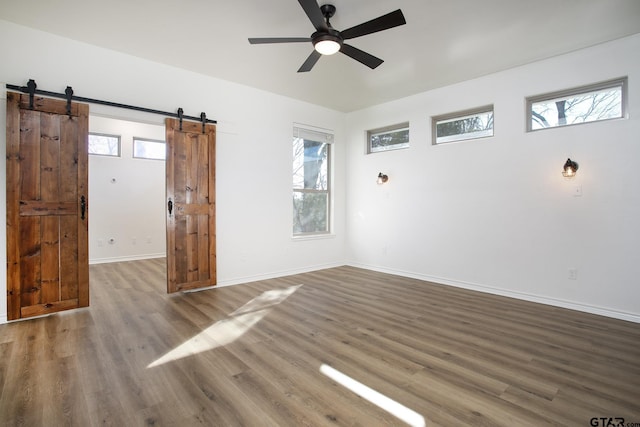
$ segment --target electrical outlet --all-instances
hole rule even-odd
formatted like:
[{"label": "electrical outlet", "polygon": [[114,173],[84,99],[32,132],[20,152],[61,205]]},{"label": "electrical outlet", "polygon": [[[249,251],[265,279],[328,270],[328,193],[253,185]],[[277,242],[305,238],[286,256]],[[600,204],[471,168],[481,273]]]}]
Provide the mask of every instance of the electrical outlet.
[{"label": "electrical outlet", "polygon": [[103,239],[98,239],[97,241],[97,245],[98,247],[102,247],[104,243]]},{"label": "electrical outlet", "polygon": [[136,237],[132,237],[132,245],[136,245],[137,241],[137,238]]},{"label": "electrical outlet", "polygon": [[568,279],[573,280],[577,280],[577,269],[575,268],[570,268],[568,271]]}]

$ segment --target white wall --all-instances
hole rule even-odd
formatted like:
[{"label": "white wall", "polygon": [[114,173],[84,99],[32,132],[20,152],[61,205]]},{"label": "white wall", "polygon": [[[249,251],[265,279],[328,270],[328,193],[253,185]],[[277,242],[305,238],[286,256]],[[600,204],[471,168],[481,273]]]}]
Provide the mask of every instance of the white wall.
[{"label": "white wall", "polygon": [[[32,77],[42,89],[61,91],[70,84],[79,95],[173,111],[182,106],[186,114],[198,115],[201,110],[219,121],[217,155],[217,230],[219,285],[225,285],[348,263],[359,266],[583,310],[640,322],[639,256],[640,172],[636,164],[640,156],[640,85],[635,84],[640,77],[640,35],[348,114],[342,113],[54,36],[0,20],[0,53],[4,59],[0,71],[0,82],[22,84]],[[291,128],[293,121],[336,131],[334,176],[335,235],[329,239],[296,241],[291,240]],[[623,76],[629,76],[629,117],[625,119],[525,134],[523,97]],[[430,116],[492,103],[496,106],[495,136],[488,139],[437,146],[430,145]],[[365,130],[410,120],[411,149],[365,156]],[[6,317],[5,193],[0,191],[0,321]],[[91,105],[92,113],[161,123],[162,118]],[[581,164],[574,181],[563,180],[559,170],[568,156]],[[390,182],[380,187],[374,183],[379,170],[390,175]],[[5,186],[5,163],[0,161],[0,185]],[[568,280],[568,268],[578,269],[578,280]],[[0,108],[0,126],[5,127],[5,103]],[[4,155],[5,134],[0,132],[0,155]],[[577,185],[582,186],[582,197],[572,196]]]},{"label": "white wall", "polygon": [[[23,85],[30,78],[35,79],[40,89],[63,92],[67,85],[71,85],[77,95],[170,111],[183,107],[185,114],[199,116],[201,111],[219,122],[217,137],[217,243],[218,281],[221,286],[343,264],[345,243],[344,204],[344,115],[338,112],[265,92],[81,43],[0,20],[0,55],[3,59],[0,74],[3,98],[5,83]],[[333,181],[336,185],[334,193],[334,236],[326,239],[295,241],[291,238],[292,218],[291,186],[292,156],[291,148],[292,128],[294,122],[306,124],[335,131]],[[0,222],[0,321],[6,319],[6,227],[5,203],[1,203]],[[162,123],[163,117],[91,105],[91,113],[146,122]],[[5,156],[6,132],[0,132],[0,155]],[[0,186],[5,187],[5,162],[0,162]],[[0,125],[5,128],[5,106],[3,101],[0,111]]]},{"label": "white wall", "polygon": [[[354,265],[587,311],[640,322],[640,188],[640,54],[640,35],[627,38],[348,114],[347,189],[348,260]],[[525,133],[525,97],[624,76],[629,78],[628,119]],[[487,105],[495,106],[495,137],[435,146],[431,145],[431,116]],[[365,130],[410,120],[410,149],[365,155]],[[562,178],[561,167],[569,156],[581,165],[575,180]],[[391,177],[386,185],[377,186],[374,179],[380,170]],[[569,268],[577,269],[577,280],[568,280]],[[580,185],[584,195],[575,198],[572,192]]]},{"label": "white wall", "polygon": [[99,263],[161,257],[166,255],[165,188],[165,161],[133,158],[133,137],[157,140],[165,140],[165,127],[161,125],[127,121],[91,115],[89,121],[89,131],[93,132],[120,136],[121,152],[119,157],[89,155],[89,263]]}]

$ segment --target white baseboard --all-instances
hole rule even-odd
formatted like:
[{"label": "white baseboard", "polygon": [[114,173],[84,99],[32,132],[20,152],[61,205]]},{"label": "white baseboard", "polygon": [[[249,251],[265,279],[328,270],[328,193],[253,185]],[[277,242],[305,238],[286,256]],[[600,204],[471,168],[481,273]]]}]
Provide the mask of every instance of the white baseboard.
[{"label": "white baseboard", "polygon": [[[640,315],[618,311],[600,307],[519,292],[511,291],[479,284],[460,281],[411,272],[351,262],[347,265],[359,268],[411,278],[471,290],[554,306],[608,317],[636,323],[640,323]],[[305,273],[342,266],[342,262],[316,265],[295,269],[277,271],[256,275],[243,276],[219,281],[215,287],[221,287],[230,286],[277,278],[292,275]],[[90,264],[94,264],[137,260],[164,257],[166,254],[152,254],[143,256],[106,258],[90,260]],[[7,313],[0,313],[0,324],[7,323]]]},{"label": "white baseboard", "polygon": [[154,254],[148,254],[129,256],[116,257],[106,258],[99,258],[89,259],[89,264],[97,264],[118,262],[122,262],[140,260],[148,259],[161,258],[165,257],[167,255],[164,253],[156,253]]},{"label": "white baseboard", "polygon": [[594,314],[617,319],[636,323],[640,323],[640,315],[613,310],[601,307],[577,303],[570,301],[529,294],[497,288],[480,284],[466,282],[404,271],[357,263],[349,263],[350,266],[421,280],[466,289],[497,295],[538,303],[563,308]]}]

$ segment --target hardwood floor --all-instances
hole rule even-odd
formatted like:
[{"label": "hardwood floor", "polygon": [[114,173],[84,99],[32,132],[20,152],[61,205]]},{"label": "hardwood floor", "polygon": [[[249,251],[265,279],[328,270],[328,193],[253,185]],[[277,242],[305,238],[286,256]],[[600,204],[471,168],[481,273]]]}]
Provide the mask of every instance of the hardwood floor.
[{"label": "hardwood floor", "polygon": [[0,326],[0,426],[98,426],[176,425],[243,426],[406,425],[403,421],[325,375],[327,365],[422,416],[426,425],[457,426],[461,425],[522,426],[558,425],[589,426],[592,417],[623,417],[630,426],[640,422],[640,325],[627,322],[348,267],[344,267],[189,294],[165,295],[164,259],[91,266],[91,308]]}]

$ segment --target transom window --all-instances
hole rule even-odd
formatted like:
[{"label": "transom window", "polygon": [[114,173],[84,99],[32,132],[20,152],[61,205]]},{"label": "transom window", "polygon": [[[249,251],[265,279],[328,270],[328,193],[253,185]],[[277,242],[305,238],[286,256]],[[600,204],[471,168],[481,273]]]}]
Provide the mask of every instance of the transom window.
[{"label": "transom window", "polygon": [[95,133],[89,133],[88,138],[88,154],[118,157],[120,156],[120,136],[114,135]]},{"label": "transom window", "polygon": [[483,107],[432,117],[433,141],[434,145],[450,142],[488,137],[493,136],[494,122],[494,114],[493,105]]},{"label": "transom window", "polygon": [[136,158],[158,160],[166,160],[166,144],[164,141],[138,138],[134,137],[133,142],[133,157]]},{"label": "transom window", "polygon": [[597,121],[622,118],[626,113],[626,97],[627,77],[605,82],[527,98],[527,130],[531,131],[562,126],[573,125]]},{"label": "transom window", "polygon": [[325,234],[330,233],[330,174],[332,134],[303,127],[294,126],[293,141],[293,236],[299,236]]},{"label": "transom window", "polygon": [[367,140],[368,142],[367,153],[373,153],[398,149],[407,148],[409,147],[409,122],[403,123],[367,131]]}]

